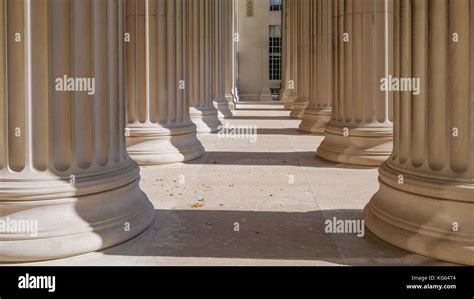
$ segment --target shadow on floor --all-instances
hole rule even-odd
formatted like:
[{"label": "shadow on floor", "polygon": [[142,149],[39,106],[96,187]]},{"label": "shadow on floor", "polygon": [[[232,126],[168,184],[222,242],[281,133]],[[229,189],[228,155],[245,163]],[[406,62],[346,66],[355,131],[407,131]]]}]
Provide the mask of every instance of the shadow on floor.
[{"label": "shadow on floor", "polygon": [[329,161],[323,160],[316,156],[316,151],[300,152],[218,152],[207,151],[201,158],[186,162],[186,164],[219,165],[258,165],[267,166],[271,165],[276,166],[297,166],[310,167],[329,168],[352,169],[373,169],[373,167],[360,166],[354,165],[333,163]]},{"label": "shadow on floor", "polygon": [[[104,254],[132,256],[198,257],[211,258],[279,259],[288,260],[313,260],[352,265],[376,265],[431,264],[439,262],[396,248],[377,238],[366,229],[365,236],[360,238],[355,234],[331,234],[325,232],[327,219],[354,220],[362,219],[362,210],[335,210],[304,212],[263,212],[241,211],[205,210],[156,210],[156,223],[143,234],[128,242],[104,251]],[[233,231],[238,223],[239,231]]]},{"label": "shadow on floor", "polygon": [[284,135],[289,136],[287,135],[307,136],[324,136],[324,134],[310,133],[301,131],[296,128],[258,128],[257,130],[257,134],[260,135]]},{"label": "shadow on floor", "polygon": [[283,108],[267,108],[269,109],[263,108],[240,108],[238,107],[234,110],[239,111],[259,111],[263,112],[270,111],[278,111],[283,112],[287,111],[290,112],[290,111]]},{"label": "shadow on floor", "polygon": [[302,121],[288,116],[235,116],[230,119],[235,120],[289,120]]}]

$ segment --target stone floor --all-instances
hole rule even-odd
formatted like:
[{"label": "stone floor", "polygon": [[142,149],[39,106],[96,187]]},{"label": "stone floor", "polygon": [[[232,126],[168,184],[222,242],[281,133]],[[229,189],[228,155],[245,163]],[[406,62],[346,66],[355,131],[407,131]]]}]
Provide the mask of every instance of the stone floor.
[{"label": "stone floor", "polygon": [[[252,142],[248,139],[221,139],[215,134],[199,136],[207,151],[205,156],[189,163],[142,168],[142,187],[155,206],[156,222],[148,231],[131,241],[107,250],[66,259],[37,263],[33,265],[185,265],[189,266],[208,265],[443,265],[447,264],[398,249],[382,241],[366,230],[364,237],[360,238],[353,234],[325,234],[325,219],[361,219],[363,208],[377,189],[377,169],[331,163],[315,158],[315,150],[324,137],[297,132],[299,121],[289,118],[289,113],[277,104],[239,104],[235,118],[226,122],[232,125],[258,125],[257,142]],[[239,231],[234,230],[238,224]]]}]

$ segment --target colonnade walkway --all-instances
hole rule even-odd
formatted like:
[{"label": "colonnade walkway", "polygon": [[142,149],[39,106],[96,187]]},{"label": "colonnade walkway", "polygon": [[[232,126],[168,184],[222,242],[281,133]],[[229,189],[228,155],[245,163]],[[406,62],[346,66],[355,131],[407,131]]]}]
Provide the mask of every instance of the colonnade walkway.
[{"label": "colonnade walkway", "polygon": [[365,229],[363,237],[358,237],[356,233],[327,233],[327,221],[335,224],[339,220],[362,220],[362,210],[378,188],[377,169],[331,163],[315,157],[315,151],[324,136],[297,132],[300,120],[290,118],[288,112],[278,103],[249,103],[238,105],[233,118],[225,121],[230,130],[234,126],[257,126],[257,139],[251,134],[243,138],[229,138],[236,135],[203,134],[198,136],[206,149],[206,154],[199,159],[185,163],[160,166],[141,167],[141,186],[156,209],[156,222],[145,233],[126,243],[102,251],[65,259],[37,263],[33,265],[182,265],[197,266],[220,265],[443,265],[447,264],[399,249],[379,239]]}]

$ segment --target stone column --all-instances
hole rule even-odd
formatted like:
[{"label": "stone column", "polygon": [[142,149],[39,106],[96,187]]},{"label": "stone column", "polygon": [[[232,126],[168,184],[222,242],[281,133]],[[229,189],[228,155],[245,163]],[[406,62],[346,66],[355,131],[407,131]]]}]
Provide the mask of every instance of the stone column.
[{"label": "stone column", "polygon": [[391,156],[380,168],[380,188],[364,210],[366,226],[379,237],[397,246],[420,254],[451,262],[474,265],[474,96],[472,87],[474,83],[474,52],[473,1],[436,1],[422,0],[415,3],[407,0],[395,0],[395,12],[400,12],[395,33],[399,38],[396,42],[395,67],[397,76],[405,78],[419,78],[421,85],[420,93],[400,92],[395,95],[394,116],[394,148]]},{"label": "stone column", "polygon": [[230,110],[234,110],[235,106],[232,94],[233,85],[233,64],[234,60],[233,53],[234,53],[233,48],[233,0],[223,0],[224,4],[225,13],[224,18],[224,33],[225,53],[225,96],[228,106]]},{"label": "stone column", "polygon": [[311,30],[310,26],[312,17],[311,10],[313,0],[296,0],[297,17],[296,20],[297,24],[297,28],[296,32],[297,36],[297,61],[298,83],[298,91],[297,98],[293,104],[293,108],[290,114],[290,117],[302,119],[306,108],[308,106],[311,94],[311,59],[312,61],[311,52]]},{"label": "stone column", "polygon": [[[154,219],[154,210],[139,186],[139,168],[126,153],[124,133],[124,66],[122,62],[124,57],[123,0],[111,1],[35,0],[1,1],[0,6],[0,132],[0,221],[4,224],[0,233],[0,262],[20,262],[61,258],[98,250],[118,244],[134,237],[146,229]],[[24,225],[20,230],[16,225]]]},{"label": "stone column", "polygon": [[[334,73],[334,93],[333,112],[331,120],[326,126],[325,138],[318,150],[318,156],[324,159],[335,162],[360,165],[377,166],[389,156],[392,149],[393,131],[392,120],[392,101],[393,95],[381,90],[381,80],[393,71],[393,54],[390,47],[387,56],[385,42],[391,43],[392,34],[385,36],[385,1],[375,0],[358,1],[350,0],[333,1],[335,54]],[[388,16],[391,21],[392,12],[389,6]],[[389,23],[389,27],[393,29],[393,24]]]},{"label": "stone column", "polygon": [[234,103],[238,103],[240,100],[239,93],[237,85],[238,79],[238,69],[239,65],[238,58],[238,44],[239,40],[236,38],[234,38],[234,34],[236,34],[238,30],[238,0],[231,0],[232,6],[232,63],[232,94],[234,101]]},{"label": "stone column", "polygon": [[190,18],[188,25],[189,43],[187,47],[188,54],[189,76],[189,92],[190,112],[191,120],[196,124],[198,133],[208,133],[217,131],[221,123],[218,118],[218,112],[213,103],[212,74],[213,70],[211,60],[210,20],[213,15],[211,8],[211,0],[191,0],[188,5],[189,9],[188,14]]},{"label": "stone column", "polygon": [[213,17],[211,17],[213,26],[212,36],[213,36],[211,45],[213,49],[214,83],[214,99],[215,105],[218,111],[219,118],[223,119],[232,117],[232,112],[230,111],[228,103],[225,96],[225,83],[226,79],[225,72],[225,34],[226,30],[225,23],[225,2],[228,0],[212,0],[213,12]]},{"label": "stone column", "polygon": [[288,4],[287,0],[282,0],[282,25],[281,23],[282,29],[282,58],[281,56],[282,65],[281,63],[282,69],[282,76],[281,80],[282,82],[280,91],[280,95],[279,95],[281,104],[282,103],[284,103],[284,95],[286,91],[287,87],[287,83],[289,75],[288,76],[287,57],[286,53],[287,43],[287,8]]},{"label": "stone column", "polygon": [[185,50],[187,46],[186,26],[187,20],[187,2],[183,0],[128,0],[126,7],[126,29],[130,36],[130,41],[126,46],[127,53],[126,57],[127,65],[126,81],[127,119],[127,143],[129,155],[140,164],[164,164],[191,160],[199,157],[204,153],[204,149],[196,136],[196,126],[191,122],[187,97],[189,85],[186,54]]},{"label": "stone column", "polygon": [[326,124],[330,121],[332,110],[332,43],[332,0],[313,0],[312,5],[312,10],[311,27],[312,31],[311,48],[311,54],[312,58],[311,63],[310,99],[309,106],[305,109],[302,122],[299,127],[300,130],[313,133],[324,133]]},{"label": "stone column", "polygon": [[283,64],[282,93],[281,100],[286,110],[292,110],[296,97],[296,90],[297,64],[296,60],[297,54],[297,41],[296,43],[297,36],[295,23],[297,18],[296,15],[296,0],[284,0],[284,6],[283,11],[284,15],[283,28],[284,35],[283,46]]}]

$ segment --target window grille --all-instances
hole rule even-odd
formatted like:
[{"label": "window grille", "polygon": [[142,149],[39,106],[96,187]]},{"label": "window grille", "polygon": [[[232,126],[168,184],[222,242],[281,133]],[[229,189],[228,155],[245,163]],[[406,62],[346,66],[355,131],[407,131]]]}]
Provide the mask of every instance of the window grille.
[{"label": "window grille", "polygon": [[254,0],[247,0],[246,5],[246,16],[249,17],[253,17],[254,15]]},{"label": "window grille", "polygon": [[269,80],[281,80],[282,72],[282,26],[278,25],[270,25],[269,55]]}]

